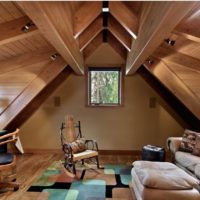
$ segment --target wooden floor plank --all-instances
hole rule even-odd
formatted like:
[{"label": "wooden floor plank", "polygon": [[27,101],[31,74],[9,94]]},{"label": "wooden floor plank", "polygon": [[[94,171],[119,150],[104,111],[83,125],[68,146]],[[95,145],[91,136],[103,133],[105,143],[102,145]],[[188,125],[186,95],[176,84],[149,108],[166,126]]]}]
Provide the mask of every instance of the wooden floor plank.
[{"label": "wooden floor plank", "polygon": [[[14,192],[12,190],[8,190],[4,191],[0,190],[0,199],[3,200],[36,200],[34,199],[41,200],[46,200],[45,196],[40,196],[46,194],[40,194],[36,192],[32,193],[30,192],[26,192],[27,190],[32,184],[44,171],[53,161],[57,161],[63,159],[63,154],[44,153],[40,154],[29,154],[27,153],[23,155],[17,155],[17,182],[21,183],[20,184],[20,187],[18,191]],[[120,164],[125,163],[131,165],[134,160],[138,160],[140,156],[122,155],[99,155],[100,165],[109,164]]]}]

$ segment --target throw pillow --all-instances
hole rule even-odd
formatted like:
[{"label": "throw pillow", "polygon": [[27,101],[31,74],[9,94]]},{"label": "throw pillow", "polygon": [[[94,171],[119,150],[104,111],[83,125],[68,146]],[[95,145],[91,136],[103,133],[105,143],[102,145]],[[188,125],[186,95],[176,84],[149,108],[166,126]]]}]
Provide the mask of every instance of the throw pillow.
[{"label": "throw pillow", "polygon": [[198,156],[200,156],[200,136],[197,136],[196,139],[196,143],[193,150],[192,154]]},{"label": "throw pillow", "polygon": [[72,147],[72,152],[75,153],[77,153],[82,152],[86,150],[85,139],[86,138],[82,138],[78,139],[75,141],[71,143],[70,142],[71,149]]},{"label": "throw pillow", "polygon": [[200,135],[200,133],[186,129],[184,132],[184,134],[183,134],[181,143],[180,148],[179,150],[182,151],[188,152],[192,153],[196,142],[196,139],[197,135]]}]

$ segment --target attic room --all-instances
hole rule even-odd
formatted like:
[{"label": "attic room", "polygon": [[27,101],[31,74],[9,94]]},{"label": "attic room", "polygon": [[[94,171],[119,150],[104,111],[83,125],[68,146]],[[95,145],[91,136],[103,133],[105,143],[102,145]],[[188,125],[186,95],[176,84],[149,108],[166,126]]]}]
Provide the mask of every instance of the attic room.
[{"label": "attic room", "polygon": [[153,1],[55,1],[48,2],[42,1],[0,1],[0,146],[0,199],[5,200],[17,199],[24,200],[90,200],[94,199],[153,200],[171,200],[175,199],[188,200],[200,200],[200,53],[200,2],[196,1],[161,2]]}]

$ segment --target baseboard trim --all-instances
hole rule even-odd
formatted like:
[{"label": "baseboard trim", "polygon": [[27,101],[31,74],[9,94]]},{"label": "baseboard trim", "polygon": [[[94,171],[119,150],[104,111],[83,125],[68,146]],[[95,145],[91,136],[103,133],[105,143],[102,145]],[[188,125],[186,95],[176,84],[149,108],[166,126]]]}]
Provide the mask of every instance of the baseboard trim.
[{"label": "baseboard trim", "polygon": [[[99,155],[141,155],[141,150],[99,150]],[[50,153],[61,154],[63,153],[62,149],[31,149],[27,148],[27,150],[25,147],[24,152],[27,153],[36,153],[34,154],[41,153]]]},{"label": "baseboard trim", "polygon": [[102,155],[141,155],[141,150],[99,150],[99,154]]},{"label": "baseboard trim", "polygon": [[41,153],[50,153],[59,154],[63,153],[62,149],[26,149],[25,147],[24,152],[27,153],[34,153],[32,154],[36,153],[34,154]]}]

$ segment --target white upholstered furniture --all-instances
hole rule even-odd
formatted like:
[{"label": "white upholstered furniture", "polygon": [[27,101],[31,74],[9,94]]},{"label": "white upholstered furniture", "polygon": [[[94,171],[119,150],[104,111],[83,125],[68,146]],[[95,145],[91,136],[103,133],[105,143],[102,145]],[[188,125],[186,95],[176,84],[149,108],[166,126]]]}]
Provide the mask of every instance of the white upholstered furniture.
[{"label": "white upholstered furniture", "polygon": [[137,200],[200,200],[200,195],[197,189],[199,182],[198,180],[191,176],[183,170],[179,168],[175,165],[171,163],[165,162],[138,161],[133,162],[133,168],[131,172],[132,176],[132,181],[133,187]]},{"label": "white upholstered furniture", "polygon": [[168,137],[167,144],[169,149],[172,154],[172,160],[175,164],[183,169],[192,175],[200,180],[200,157],[198,156],[193,155],[192,153],[185,152],[178,150],[180,149],[180,145],[182,140],[182,137],[170,137],[169,139]]}]

